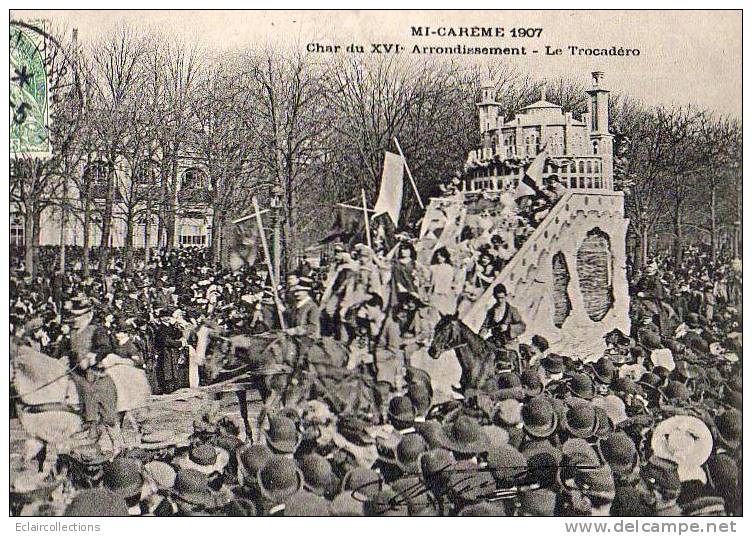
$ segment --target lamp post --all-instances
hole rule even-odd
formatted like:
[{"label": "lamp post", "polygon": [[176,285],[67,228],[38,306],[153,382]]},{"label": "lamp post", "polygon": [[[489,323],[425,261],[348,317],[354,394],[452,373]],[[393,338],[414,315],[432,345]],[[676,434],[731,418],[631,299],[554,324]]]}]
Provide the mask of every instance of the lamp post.
[{"label": "lamp post", "polygon": [[282,198],[283,194],[282,190],[278,185],[272,189],[270,203],[273,220],[273,258],[275,275],[276,281],[281,281],[281,267],[282,263],[281,244],[281,220]]}]

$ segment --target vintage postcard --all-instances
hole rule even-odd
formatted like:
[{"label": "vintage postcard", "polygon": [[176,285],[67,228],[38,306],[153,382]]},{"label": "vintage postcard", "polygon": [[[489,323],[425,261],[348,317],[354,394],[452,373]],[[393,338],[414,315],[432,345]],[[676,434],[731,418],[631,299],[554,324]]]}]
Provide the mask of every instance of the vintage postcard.
[{"label": "vintage postcard", "polygon": [[[9,11],[9,154],[10,516],[502,516],[573,517],[742,516],[742,12],[738,11],[331,11]],[[734,532],[737,522],[699,519],[683,532]],[[28,520],[16,523],[16,531],[67,531],[69,526]],[[560,533],[591,531],[560,520]]]}]

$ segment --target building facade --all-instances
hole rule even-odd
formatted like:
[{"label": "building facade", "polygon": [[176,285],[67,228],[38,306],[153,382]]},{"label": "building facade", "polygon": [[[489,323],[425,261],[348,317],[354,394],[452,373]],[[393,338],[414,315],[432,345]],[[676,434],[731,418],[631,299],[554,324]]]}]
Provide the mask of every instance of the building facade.
[{"label": "building facade", "polygon": [[[123,163],[118,163],[114,171],[113,212],[110,245],[114,247],[122,247],[126,244],[128,212],[134,213],[132,243],[135,248],[143,248],[148,241],[150,247],[166,246],[166,232],[158,237],[158,222],[159,200],[163,197],[149,165],[143,165],[132,171]],[[211,245],[213,211],[210,204],[211,184],[207,174],[199,163],[189,157],[183,157],[178,164],[177,182],[173,200],[176,215],[173,247],[206,246]],[[67,186],[67,204],[80,209],[69,209],[65,214],[58,206],[44,209],[40,219],[40,245],[84,245],[83,197],[75,184],[85,182],[70,180]],[[107,192],[108,168],[106,162],[95,160],[88,164],[81,164],[79,174],[90,174],[90,198],[93,205],[89,226],[89,244],[93,247],[100,246],[102,231],[101,216]],[[24,214],[16,203],[10,202],[10,245],[22,246],[25,242]]]},{"label": "building facade", "polygon": [[502,190],[517,186],[524,174],[525,163],[544,150],[547,156],[544,177],[556,176],[565,187],[573,189],[613,190],[613,137],[609,132],[609,91],[603,87],[603,72],[592,72],[592,89],[587,91],[588,112],[578,119],[569,112],[564,112],[562,107],[547,101],[544,88],[540,100],[525,107],[511,119],[505,120],[500,104],[494,101],[494,88],[492,84],[484,84],[480,100],[477,104],[479,116],[481,147],[469,152],[463,186],[466,192]]}]

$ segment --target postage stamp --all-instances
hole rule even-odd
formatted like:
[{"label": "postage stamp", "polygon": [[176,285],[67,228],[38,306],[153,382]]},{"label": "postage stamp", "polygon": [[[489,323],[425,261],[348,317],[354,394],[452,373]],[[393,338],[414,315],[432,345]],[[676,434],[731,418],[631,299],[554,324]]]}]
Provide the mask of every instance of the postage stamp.
[{"label": "postage stamp", "polygon": [[51,146],[49,131],[49,87],[45,65],[43,35],[15,26],[10,26],[10,153],[20,156],[32,156],[41,157],[50,156]]}]

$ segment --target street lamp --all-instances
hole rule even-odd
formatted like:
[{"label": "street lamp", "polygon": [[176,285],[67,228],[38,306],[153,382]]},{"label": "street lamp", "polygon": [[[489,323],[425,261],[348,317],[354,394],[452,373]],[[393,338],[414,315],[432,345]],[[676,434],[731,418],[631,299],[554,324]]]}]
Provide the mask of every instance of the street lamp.
[{"label": "street lamp", "polygon": [[281,281],[281,266],[282,262],[281,247],[281,218],[283,194],[284,192],[280,186],[276,185],[272,188],[270,200],[270,206],[273,218],[273,249],[275,277],[277,281]]}]

